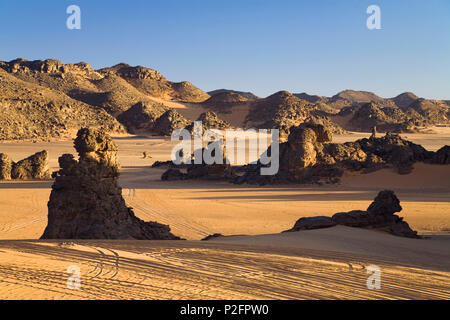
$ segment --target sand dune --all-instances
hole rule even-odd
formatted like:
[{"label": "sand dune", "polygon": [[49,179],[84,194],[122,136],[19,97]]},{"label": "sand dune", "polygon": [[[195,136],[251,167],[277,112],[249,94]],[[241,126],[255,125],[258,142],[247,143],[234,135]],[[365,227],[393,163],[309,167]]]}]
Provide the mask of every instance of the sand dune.
[{"label": "sand dune", "polygon": [[[329,186],[238,186],[224,182],[187,181],[173,182],[160,182],[162,170],[149,167],[155,160],[167,160],[173,143],[161,138],[117,137],[123,171],[120,181],[125,199],[139,217],[147,221],[154,220],[171,225],[173,233],[189,240],[176,242],[126,241],[76,241],[72,243],[57,241],[38,241],[46,225],[47,205],[52,181],[8,182],[0,183],[0,298],[7,299],[277,299],[319,299],[323,298],[378,299],[450,299],[450,216],[450,167],[417,164],[412,174],[401,176],[388,169],[365,175],[350,173],[345,175],[341,184]],[[393,189],[399,197],[404,209],[401,213],[414,229],[432,238],[425,240],[404,239],[371,231],[339,227],[323,230],[284,234],[279,232],[291,228],[297,219],[304,216],[325,215],[356,209],[366,209],[379,190],[387,188]],[[0,144],[0,150],[10,155],[16,161],[43,149],[49,150],[51,168],[57,169],[57,158],[64,153],[73,153],[72,142],[47,143],[18,143]],[[366,289],[367,267],[374,264],[382,269],[382,290],[373,291]],[[71,264],[81,267],[82,291],[73,291],[66,288],[67,269]],[[229,235],[246,235],[221,238],[208,242],[196,241],[214,232]],[[438,146],[437,138],[429,134],[430,145]],[[153,159],[142,159],[142,151],[148,151]]]},{"label": "sand dune", "polygon": [[[401,251],[417,245],[417,240],[408,240],[377,234],[371,231],[350,231],[345,228],[335,228],[328,230],[282,235],[244,238],[240,237],[204,243],[195,242],[77,241],[72,243],[25,241],[0,241],[0,282],[0,296],[4,299],[226,299],[450,299],[450,273],[448,269],[448,249],[449,239],[423,240],[415,250]],[[81,269],[81,290],[69,290],[66,284],[68,276],[66,269],[74,264]],[[381,290],[368,290],[366,283],[368,277],[367,268],[373,264],[381,269]],[[351,245],[346,251],[342,251],[342,244]],[[385,253],[378,257],[375,253]],[[394,255],[405,252],[398,257]],[[412,258],[411,263],[405,259]]]}]

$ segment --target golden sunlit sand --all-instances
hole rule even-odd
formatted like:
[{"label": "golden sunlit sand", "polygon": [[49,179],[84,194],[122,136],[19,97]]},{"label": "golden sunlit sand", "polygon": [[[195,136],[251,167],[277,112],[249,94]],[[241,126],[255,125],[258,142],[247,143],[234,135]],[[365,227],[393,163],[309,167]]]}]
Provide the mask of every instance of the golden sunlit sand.
[{"label": "golden sunlit sand", "polygon": [[[414,172],[408,175],[399,175],[387,169],[369,174],[347,173],[338,185],[316,186],[237,186],[226,182],[188,181],[161,182],[160,177],[164,169],[149,168],[155,160],[168,160],[173,143],[167,139],[125,136],[116,138],[123,170],[120,181],[126,202],[141,219],[169,224],[175,234],[189,241],[38,241],[47,223],[47,205],[52,181],[0,182],[0,298],[5,299],[295,299],[396,299],[450,299],[450,167],[416,163]],[[293,233],[279,233],[290,228],[301,217],[332,214],[355,209],[366,209],[381,189],[394,189],[404,209],[400,214],[416,230],[430,238],[425,240],[407,239],[372,231],[343,227]],[[64,153],[74,153],[71,141],[47,143],[14,143],[0,144],[0,151],[8,154],[16,161],[43,149],[49,150],[51,168],[57,169],[57,158]],[[427,149],[434,150],[450,142],[447,135],[406,134],[415,143],[418,139]],[[373,291],[366,288],[368,265],[378,265],[382,271],[382,289]],[[82,290],[67,290],[67,268],[72,265],[80,266]],[[197,241],[214,232],[229,236],[206,242]],[[336,139],[357,140],[360,135],[350,135]],[[142,159],[143,151],[148,151],[152,159]]]}]

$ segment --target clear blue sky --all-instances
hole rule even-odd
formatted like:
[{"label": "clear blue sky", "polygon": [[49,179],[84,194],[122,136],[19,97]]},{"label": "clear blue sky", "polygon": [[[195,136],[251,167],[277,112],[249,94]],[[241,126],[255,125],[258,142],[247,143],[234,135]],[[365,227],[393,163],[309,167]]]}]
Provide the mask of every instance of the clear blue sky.
[{"label": "clear blue sky", "polygon": [[[405,91],[411,91],[422,97],[429,98],[450,99],[450,0],[270,0],[83,0],[79,1],[53,0],[0,0],[0,60],[10,60],[20,57],[31,59],[55,58],[65,63],[84,61],[96,68],[108,66],[121,62],[155,68],[172,81],[188,80],[205,91],[221,88],[251,91],[263,97],[280,90],[323,95],[332,95],[344,89],[367,90],[384,97],[390,97]],[[82,12],[82,29],[77,32],[66,29],[66,8],[72,4],[80,5]],[[366,27],[366,9],[372,3],[381,7],[382,30],[369,31]]]}]

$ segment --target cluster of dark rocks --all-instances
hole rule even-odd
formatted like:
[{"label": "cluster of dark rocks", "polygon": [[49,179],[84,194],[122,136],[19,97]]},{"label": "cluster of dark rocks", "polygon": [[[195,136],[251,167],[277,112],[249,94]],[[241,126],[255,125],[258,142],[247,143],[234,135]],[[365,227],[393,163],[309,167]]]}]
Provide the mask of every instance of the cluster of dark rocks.
[{"label": "cluster of dark rocks", "polygon": [[[280,144],[280,169],[277,175],[271,176],[260,176],[261,162],[254,165],[247,166],[245,173],[234,180],[235,183],[263,184],[296,183],[338,183],[345,170],[367,173],[384,168],[394,168],[400,174],[407,174],[412,171],[416,162],[445,165],[450,163],[450,147],[446,146],[435,152],[429,151],[419,145],[404,139],[397,134],[389,133],[382,137],[376,137],[375,131],[370,138],[361,139],[354,142],[340,143],[332,143],[332,131],[320,124],[314,123],[304,123],[299,126],[291,128],[286,142]],[[266,151],[270,154],[271,148]]]},{"label": "cluster of dark rocks", "polygon": [[382,231],[398,236],[413,238],[421,238],[416,231],[411,229],[407,222],[394,213],[402,211],[401,203],[393,191],[385,190],[380,192],[366,211],[357,210],[348,212],[337,213],[330,217],[323,216],[315,217],[308,217],[299,219],[295,224],[293,228],[284,232],[292,232],[325,228],[341,225],[351,227],[370,229]]},{"label": "cluster of dark rocks", "polygon": [[0,152],[0,180],[46,180],[51,178],[49,167],[48,156],[48,152],[44,150],[18,162],[13,162],[11,158],[6,154]]},{"label": "cluster of dark rocks", "polygon": [[132,209],[127,207],[122,195],[122,190],[118,185],[118,180],[120,168],[117,152],[117,147],[109,135],[103,131],[84,128],[79,131],[74,144],[79,156],[77,161],[72,154],[62,155],[59,159],[60,170],[52,174],[55,179],[48,205],[48,224],[41,239],[122,239],[153,240],[175,240],[180,239],[171,233],[169,226],[153,222],[146,222],[136,217]]},{"label": "cluster of dark rocks", "polygon": [[[260,161],[256,163],[238,167],[229,166],[225,159],[223,164],[208,165],[204,163],[177,166],[167,162],[156,162],[153,167],[170,167],[162,176],[162,180],[185,180],[189,179],[226,180],[238,184],[246,183],[260,185],[294,183],[300,184],[323,183],[331,184],[339,182],[345,170],[367,173],[384,168],[393,168],[400,174],[407,174],[412,171],[416,162],[445,165],[450,163],[450,147],[446,146],[435,152],[428,151],[421,146],[404,139],[397,134],[389,133],[382,137],[376,137],[375,129],[370,138],[361,139],[354,142],[340,143],[332,143],[332,130],[315,122],[307,122],[297,126],[289,128],[286,141],[279,144],[279,170],[277,174],[272,176],[261,176],[261,170],[263,166]],[[266,152],[270,156],[272,151],[270,146]]]},{"label": "cluster of dark rocks", "polygon": [[[162,174],[161,178],[163,181],[186,180],[220,180],[233,181],[237,176],[236,172],[237,170],[230,165],[225,157],[223,159],[222,164],[208,164],[202,159],[201,163],[195,163],[195,152],[190,156],[193,163],[189,164],[174,165],[171,161],[165,162],[156,162],[152,167],[169,167],[169,169]],[[210,153],[214,158],[215,154],[215,149],[212,141],[207,147],[201,149],[201,154]]]}]

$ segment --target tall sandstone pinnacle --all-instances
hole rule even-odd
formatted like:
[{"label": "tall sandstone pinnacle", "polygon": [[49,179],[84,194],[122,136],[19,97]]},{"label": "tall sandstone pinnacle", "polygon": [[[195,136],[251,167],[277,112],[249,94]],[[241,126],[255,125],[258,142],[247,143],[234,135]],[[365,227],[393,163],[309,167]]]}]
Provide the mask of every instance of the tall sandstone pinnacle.
[{"label": "tall sandstone pinnacle", "polygon": [[48,205],[48,224],[41,239],[125,239],[148,240],[178,240],[179,238],[170,233],[170,227],[154,222],[145,222],[136,217],[132,209],[126,206],[118,180],[120,169],[117,153],[118,148],[109,135],[103,131],[85,128],[78,131],[74,144],[79,156],[79,161],[75,160],[73,155],[65,154],[59,158],[60,170],[54,174],[55,180]]}]

